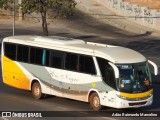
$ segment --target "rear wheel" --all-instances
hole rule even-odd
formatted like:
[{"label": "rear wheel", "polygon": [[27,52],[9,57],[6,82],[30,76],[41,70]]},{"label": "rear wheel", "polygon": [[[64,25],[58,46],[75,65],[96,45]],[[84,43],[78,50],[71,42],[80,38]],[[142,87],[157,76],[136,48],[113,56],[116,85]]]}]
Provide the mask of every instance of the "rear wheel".
[{"label": "rear wheel", "polygon": [[97,111],[101,109],[102,107],[100,103],[100,99],[97,93],[92,93],[90,96],[89,100],[90,104],[90,106],[93,110]]},{"label": "rear wheel", "polygon": [[42,92],[40,84],[38,82],[34,82],[36,83],[33,83],[32,88],[32,94],[35,99],[41,99],[44,95]]}]

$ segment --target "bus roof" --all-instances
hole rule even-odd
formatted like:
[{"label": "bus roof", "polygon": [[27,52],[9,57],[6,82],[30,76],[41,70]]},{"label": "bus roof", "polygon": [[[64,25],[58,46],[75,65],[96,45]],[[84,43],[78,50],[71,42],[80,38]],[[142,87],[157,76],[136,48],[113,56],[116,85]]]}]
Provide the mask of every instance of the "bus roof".
[{"label": "bus roof", "polygon": [[95,56],[104,58],[111,62],[119,64],[134,63],[138,63],[146,61],[146,58],[141,54],[135,51],[128,48],[117,46],[102,44],[90,42],[86,42],[82,40],[70,38],[55,36],[50,36],[46,37],[38,36],[25,35],[21,36],[18,36],[6,37],[3,41],[21,44],[36,46],[40,46],[46,48],[54,49],[59,50],[77,53],[89,55],[93,55]]}]

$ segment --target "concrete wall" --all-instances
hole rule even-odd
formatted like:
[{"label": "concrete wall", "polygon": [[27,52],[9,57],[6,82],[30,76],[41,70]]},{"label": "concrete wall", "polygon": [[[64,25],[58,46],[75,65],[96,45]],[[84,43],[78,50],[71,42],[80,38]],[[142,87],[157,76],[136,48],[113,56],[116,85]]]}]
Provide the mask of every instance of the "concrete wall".
[{"label": "concrete wall", "polygon": [[151,28],[158,30],[160,30],[160,12],[156,10],[150,9],[149,9],[146,7],[142,7],[135,4],[132,4],[127,2],[123,2],[123,0],[97,0],[97,1],[105,6],[110,10],[114,12],[118,15],[123,16],[129,20],[141,25]]}]

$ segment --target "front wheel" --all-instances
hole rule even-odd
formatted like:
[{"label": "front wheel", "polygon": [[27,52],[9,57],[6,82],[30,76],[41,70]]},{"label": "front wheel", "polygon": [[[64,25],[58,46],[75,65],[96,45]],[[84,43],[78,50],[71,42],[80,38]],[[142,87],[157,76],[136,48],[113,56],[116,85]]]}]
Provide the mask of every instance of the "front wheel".
[{"label": "front wheel", "polygon": [[102,107],[100,103],[100,99],[97,93],[92,93],[94,94],[91,94],[89,99],[90,105],[91,108],[96,111],[100,110]]},{"label": "front wheel", "polygon": [[36,83],[33,83],[32,88],[32,94],[35,99],[41,99],[44,95],[42,92],[40,84],[38,82],[34,82]]}]

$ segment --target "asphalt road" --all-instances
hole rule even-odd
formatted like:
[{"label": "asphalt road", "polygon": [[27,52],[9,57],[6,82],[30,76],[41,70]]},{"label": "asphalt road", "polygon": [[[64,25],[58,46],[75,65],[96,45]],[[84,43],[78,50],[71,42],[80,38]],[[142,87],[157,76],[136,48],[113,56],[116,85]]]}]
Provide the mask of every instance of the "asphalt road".
[{"label": "asphalt road", "polygon": [[[138,51],[143,54],[149,59],[155,62],[160,66],[160,55],[159,57],[160,50],[159,45],[160,47],[160,42],[159,37],[154,37],[149,34],[151,33],[141,34],[135,34],[115,28],[109,25],[100,22],[100,21],[77,12],[77,15],[69,19],[61,20],[56,20],[52,23],[50,23],[49,30],[49,35],[53,35],[69,37],[81,39],[88,41],[91,41],[115,45],[128,47]],[[110,115],[110,112],[115,112],[132,111],[132,109],[119,110],[111,108],[105,108],[100,112],[87,112],[92,110],[89,107],[88,103],[85,103],[68,99],[61,98],[53,96],[40,100],[34,100],[30,92],[16,89],[5,85],[2,83],[2,79],[0,79],[0,111],[71,111],[66,113],[61,112],[57,113],[51,113],[56,115],[60,114],[59,117],[53,119],[63,119],[63,115],[70,116],[64,119],[74,119],[75,116],[80,118],[75,118],[78,119],[93,119],[97,120],[102,119],[114,120],[123,119],[135,119],[134,117],[106,117]],[[31,24],[27,22],[26,23],[22,23],[16,22],[16,35],[32,34],[33,35],[42,35],[40,23],[33,23]],[[156,111],[160,111],[160,87],[159,76],[153,78],[154,82],[154,101],[152,106],[141,108],[135,110]],[[12,35],[12,24],[11,20],[6,20],[0,19],[0,38],[4,38],[4,37]],[[13,120],[16,118],[9,118],[5,119],[1,117],[0,119],[5,120]],[[86,116],[85,115],[93,118],[83,117],[79,116]],[[148,118],[137,118],[136,119],[147,119]],[[44,119],[51,119],[53,118],[41,118]],[[157,119],[152,117],[151,117],[149,119]]]}]

